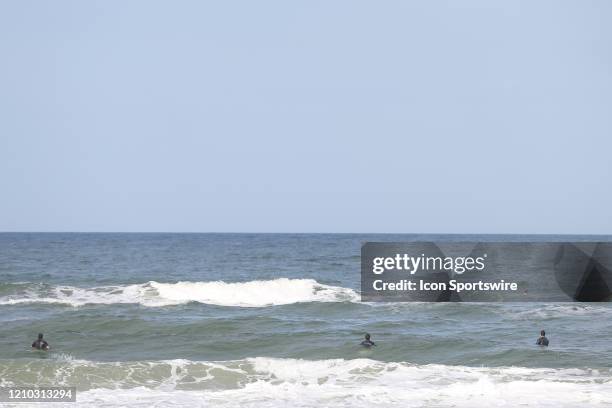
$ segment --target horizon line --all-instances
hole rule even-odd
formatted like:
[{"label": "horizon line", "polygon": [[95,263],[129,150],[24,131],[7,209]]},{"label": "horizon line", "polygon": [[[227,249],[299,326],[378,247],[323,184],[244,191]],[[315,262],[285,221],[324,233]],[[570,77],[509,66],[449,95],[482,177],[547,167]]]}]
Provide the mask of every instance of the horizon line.
[{"label": "horizon line", "polygon": [[240,234],[244,235],[248,234],[291,235],[512,235],[517,236],[524,235],[547,236],[545,235],[568,236],[574,236],[578,235],[585,236],[610,236],[612,233],[550,233],[546,232],[538,233],[528,233],[506,232],[495,233],[489,232],[484,233],[472,232],[459,233],[455,232],[316,232],[260,231],[62,231],[58,230],[54,231],[27,231],[0,231],[0,234],[178,234],[208,234],[212,235],[231,234]]}]

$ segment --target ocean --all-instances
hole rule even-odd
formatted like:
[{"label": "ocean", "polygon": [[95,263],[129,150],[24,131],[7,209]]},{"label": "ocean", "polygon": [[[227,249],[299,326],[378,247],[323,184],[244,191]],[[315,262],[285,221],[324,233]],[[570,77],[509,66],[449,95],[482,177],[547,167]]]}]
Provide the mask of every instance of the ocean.
[{"label": "ocean", "polygon": [[[364,242],[441,241],[612,241],[610,236],[405,235],[347,234],[169,234],[1,233],[0,242],[0,386],[77,386],[77,403],[55,403],[52,407],[357,407],[471,407],[516,406],[573,407],[612,406],[612,308],[609,303],[364,303],[360,301],[360,248]],[[31,351],[30,346],[40,331],[53,348],[48,352]],[[545,329],[551,345],[547,348],[534,346],[540,330]],[[368,350],[358,345],[367,331],[378,345]],[[37,407],[41,404],[16,403],[3,406]]]}]

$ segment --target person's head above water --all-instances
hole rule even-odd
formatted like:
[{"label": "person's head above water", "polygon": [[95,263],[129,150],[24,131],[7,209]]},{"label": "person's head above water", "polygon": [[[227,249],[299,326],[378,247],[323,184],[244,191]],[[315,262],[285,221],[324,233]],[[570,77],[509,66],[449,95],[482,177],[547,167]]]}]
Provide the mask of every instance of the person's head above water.
[{"label": "person's head above water", "polygon": [[32,343],[31,347],[39,350],[43,350],[48,351],[49,347],[48,343],[44,340],[43,339],[43,333],[39,333],[38,336],[37,340],[36,340]]},{"label": "person's head above water", "polygon": [[364,337],[366,338],[360,343],[360,344],[365,347],[369,347],[377,345],[371,340],[371,337],[369,333],[365,333]]},{"label": "person's head above water", "polygon": [[541,330],[540,333],[541,336],[545,336],[545,330]]}]

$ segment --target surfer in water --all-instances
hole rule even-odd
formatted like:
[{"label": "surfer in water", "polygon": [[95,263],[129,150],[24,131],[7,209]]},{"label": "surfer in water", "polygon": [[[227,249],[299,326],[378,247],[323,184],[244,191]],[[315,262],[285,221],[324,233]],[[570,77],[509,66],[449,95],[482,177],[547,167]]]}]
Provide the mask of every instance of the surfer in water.
[{"label": "surfer in water", "polygon": [[544,346],[548,346],[549,345],[549,341],[545,335],[545,331],[541,329],[540,336],[536,341],[536,345]]},{"label": "surfer in water", "polygon": [[366,333],[365,336],[365,340],[363,340],[360,344],[361,346],[368,347],[376,346],[376,345],[370,338],[370,334]]},{"label": "surfer in water", "polygon": [[43,339],[43,335],[44,334],[40,333],[38,334],[38,338],[37,340],[33,342],[31,347],[38,350],[42,350],[46,351],[50,349],[50,347],[48,343],[44,340]]}]

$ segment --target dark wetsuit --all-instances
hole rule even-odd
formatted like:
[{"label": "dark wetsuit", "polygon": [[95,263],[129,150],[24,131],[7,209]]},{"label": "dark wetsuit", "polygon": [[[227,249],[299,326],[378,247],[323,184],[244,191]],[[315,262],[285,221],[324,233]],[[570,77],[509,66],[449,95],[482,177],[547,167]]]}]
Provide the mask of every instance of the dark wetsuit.
[{"label": "dark wetsuit", "polygon": [[364,340],[359,344],[365,347],[367,347],[376,346],[376,345],[373,341],[369,340]]},{"label": "dark wetsuit", "polygon": [[32,348],[35,348],[39,350],[45,350],[49,349],[49,345],[48,344],[45,340],[39,339],[36,340],[36,341],[32,343]]},{"label": "dark wetsuit", "polygon": [[542,336],[537,339],[536,345],[547,346],[549,345],[549,340],[544,336]]}]

